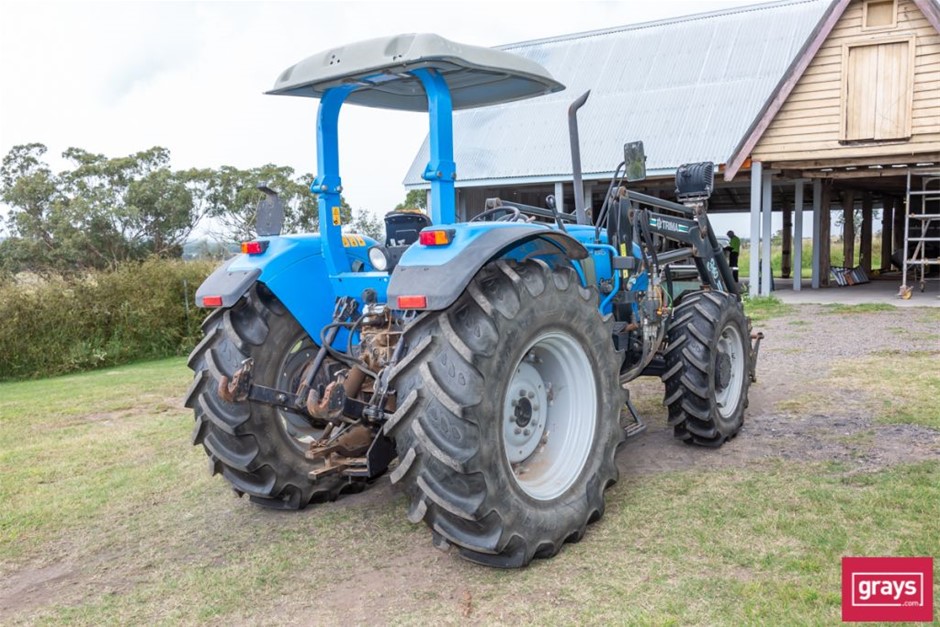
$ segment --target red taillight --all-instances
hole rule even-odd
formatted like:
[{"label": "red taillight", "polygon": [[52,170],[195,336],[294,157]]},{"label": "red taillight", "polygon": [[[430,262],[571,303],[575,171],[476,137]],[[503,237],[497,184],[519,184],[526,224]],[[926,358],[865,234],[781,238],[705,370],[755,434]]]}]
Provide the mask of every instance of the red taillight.
[{"label": "red taillight", "polygon": [[450,244],[453,234],[453,230],[425,230],[420,232],[419,237],[419,244],[426,246],[442,246]]},{"label": "red taillight", "polygon": [[398,296],[398,309],[422,309],[427,307],[427,298],[423,295],[412,295],[408,296]]},{"label": "red taillight", "polygon": [[262,254],[268,248],[268,241],[249,241],[241,243],[241,252],[245,254],[254,255]]},{"label": "red taillight", "polygon": [[202,300],[203,307],[220,307],[223,305],[222,296],[204,296]]}]

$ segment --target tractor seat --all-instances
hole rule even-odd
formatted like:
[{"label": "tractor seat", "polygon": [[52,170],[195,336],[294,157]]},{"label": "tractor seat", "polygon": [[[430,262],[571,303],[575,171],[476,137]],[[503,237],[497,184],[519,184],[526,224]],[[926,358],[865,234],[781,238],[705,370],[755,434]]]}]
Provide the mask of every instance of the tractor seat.
[{"label": "tractor seat", "polygon": [[422,212],[405,210],[406,211],[393,211],[386,214],[384,219],[386,228],[386,247],[409,246],[418,240],[420,231],[424,228],[432,225],[431,218]]}]

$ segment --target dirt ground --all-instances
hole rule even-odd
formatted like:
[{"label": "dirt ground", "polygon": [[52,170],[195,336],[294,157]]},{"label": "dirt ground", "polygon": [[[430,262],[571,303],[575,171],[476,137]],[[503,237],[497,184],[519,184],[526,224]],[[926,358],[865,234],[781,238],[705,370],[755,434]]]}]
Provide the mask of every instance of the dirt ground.
[{"label": "dirt ground", "polygon": [[[873,409],[892,393],[890,380],[880,389],[833,385],[829,377],[836,365],[884,354],[931,353],[940,367],[940,331],[936,317],[909,308],[865,313],[835,314],[820,305],[799,306],[797,316],[774,318],[754,324],[767,335],[761,347],[757,382],[750,389],[750,404],[744,428],[735,439],[716,451],[683,445],[672,438],[661,402],[663,385],[657,380],[643,380],[631,386],[634,401],[647,421],[649,430],[625,444],[617,457],[623,481],[641,481],[647,475],[683,470],[758,466],[774,459],[801,461],[834,461],[844,463],[848,472],[870,471],[901,463],[940,459],[940,431],[916,425],[883,424],[873,418]],[[485,576],[479,570],[433,548],[427,534],[411,535],[408,548],[383,555],[380,560],[353,564],[357,586],[351,587],[345,577],[318,579],[315,609],[285,606],[266,615],[261,622],[295,622],[299,611],[315,610],[315,615],[326,622],[371,623],[386,610],[392,611],[406,594],[445,589],[456,609],[466,606],[466,616],[472,611],[468,583]],[[148,578],[146,564],[137,568],[114,567],[107,550],[89,560],[64,540],[54,564],[26,566],[6,573],[0,591],[0,623],[28,619],[31,613],[51,604],[81,599],[104,586],[119,594],[138,578]],[[213,510],[214,524],[224,526],[291,526],[295,517],[316,516],[316,507],[290,517],[248,506],[247,502],[230,499],[224,511]],[[402,502],[385,477],[364,493],[348,495],[328,506],[331,516],[345,509],[373,512],[388,510],[403,516]],[[233,622],[257,623],[259,617],[243,616]],[[224,490],[218,477],[213,485],[220,491]],[[208,511],[188,515],[209,515]]]},{"label": "dirt ground", "polygon": [[641,380],[632,386],[634,398],[643,398],[643,407],[652,418],[646,433],[628,443],[618,457],[622,473],[651,473],[699,467],[740,466],[775,458],[809,461],[841,461],[858,470],[872,470],[888,465],[940,458],[940,432],[916,425],[884,425],[872,420],[872,407],[892,395],[892,382],[886,378],[883,388],[871,389],[861,385],[835,386],[828,379],[834,366],[883,355],[903,359],[904,353],[933,352],[935,371],[940,369],[940,328],[932,315],[904,309],[853,314],[837,313],[823,306],[806,305],[798,307],[798,316],[774,318],[754,323],[754,328],[765,333],[758,360],[757,383],[751,385],[744,427],[736,438],[715,451],[694,447],[676,447],[665,421],[665,410],[654,405],[663,389],[657,380]]}]

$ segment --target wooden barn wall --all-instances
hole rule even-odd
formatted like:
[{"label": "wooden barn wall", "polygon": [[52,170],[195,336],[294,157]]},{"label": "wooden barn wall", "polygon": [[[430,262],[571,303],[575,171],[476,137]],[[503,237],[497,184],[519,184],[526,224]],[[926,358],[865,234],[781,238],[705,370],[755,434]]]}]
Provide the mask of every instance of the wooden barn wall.
[{"label": "wooden barn wall", "polygon": [[[940,36],[911,0],[898,0],[898,19],[896,28],[872,32],[862,30],[864,0],[854,0],[835,27],[752,153],[752,159],[766,162],[856,158],[940,152]],[[842,104],[844,44],[853,44],[869,38],[874,42],[881,39],[890,41],[906,35],[915,36],[911,139],[862,145],[846,145],[839,143],[843,136],[843,108]]]}]

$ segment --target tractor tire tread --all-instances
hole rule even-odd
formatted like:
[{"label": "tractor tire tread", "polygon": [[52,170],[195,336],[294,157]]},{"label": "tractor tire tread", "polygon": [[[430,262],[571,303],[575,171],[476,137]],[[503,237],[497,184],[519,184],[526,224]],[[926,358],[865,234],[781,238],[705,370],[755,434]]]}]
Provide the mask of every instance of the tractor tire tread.
[{"label": "tractor tire tread", "polygon": [[[679,440],[707,447],[717,447],[735,436],[742,427],[744,410],[747,406],[748,378],[745,373],[741,393],[742,399],[730,417],[722,418],[717,411],[714,388],[715,348],[718,334],[729,324],[736,325],[745,343],[748,327],[739,298],[722,292],[700,291],[685,296],[677,305],[672,315],[673,319],[668,332],[667,343],[664,352],[666,372],[661,376],[665,386],[664,403],[668,409],[667,424],[673,428],[674,436]],[[744,358],[749,359],[748,346],[744,345]]]},{"label": "tractor tire tread", "polygon": [[[253,503],[273,509],[302,509],[310,503],[335,500],[341,493],[355,487],[348,478],[332,475],[313,482],[307,475],[312,468],[282,428],[275,426],[280,419],[272,407],[249,402],[228,403],[219,396],[218,387],[222,377],[231,377],[239,366],[249,358],[255,359],[256,370],[272,357],[267,351],[282,349],[277,340],[298,333],[299,325],[270,291],[263,284],[255,284],[233,307],[213,309],[203,323],[204,337],[189,356],[188,364],[195,373],[184,403],[195,411],[192,444],[202,446],[208,456],[210,474],[222,474],[239,496],[246,494]],[[271,386],[273,381],[262,382]]]},{"label": "tractor tire tread", "polygon": [[[596,461],[595,479],[573,505],[554,515],[564,518],[562,533],[524,527],[522,514],[511,507],[506,485],[497,485],[487,469],[494,456],[489,449],[501,449],[486,439],[475,408],[496,383],[487,383],[488,367],[520,311],[538,298],[548,306],[559,306],[574,299],[580,311],[594,312],[590,320],[573,322],[594,328],[597,341],[591,347],[611,363],[602,364],[607,372],[619,372],[618,356],[609,340],[611,321],[599,318],[596,291],[582,288],[572,268],[552,270],[544,262],[531,260],[522,263],[499,261],[485,266],[451,308],[420,319],[406,330],[405,341],[414,346],[392,372],[391,385],[406,399],[385,426],[385,433],[395,439],[398,450],[403,453],[390,479],[404,488],[410,499],[408,518],[413,524],[423,520],[431,529],[436,547],[456,547],[460,556],[474,562],[499,567],[525,566],[534,558],[555,556],[565,542],[583,538],[585,527],[603,514],[603,491],[619,477],[613,454],[624,435],[615,419],[603,434],[605,454]],[[616,416],[626,398],[612,392],[597,399]],[[598,322],[605,331],[598,333]]]}]

